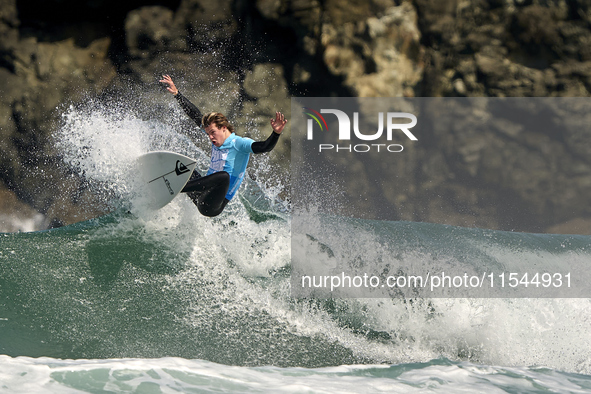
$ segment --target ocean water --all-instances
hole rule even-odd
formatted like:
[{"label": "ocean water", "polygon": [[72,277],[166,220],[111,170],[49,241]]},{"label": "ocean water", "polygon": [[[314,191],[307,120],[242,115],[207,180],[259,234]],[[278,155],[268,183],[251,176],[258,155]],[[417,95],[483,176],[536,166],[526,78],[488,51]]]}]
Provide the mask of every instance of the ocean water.
[{"label": "ocean water", "polygon": [[[169,149],[197,158],[202,169],[207,166],[207,152],[166,124],[99,107],[91,109],[69,109],[64,112],[64,123],[54,142],[66,165],[86,176],[90,187],[113,203],[113,212],[95,219],[47,231],[0,234],[0,391],[20,393],[83,393],[274,392],[350,393],[397,392],[494,393],[591,392],[591,302],[586,298],[296,298],[291,295],[291,221],[288,206],[279,197],[284,188],[280,181],[254,175],[222,215],[213,219],[202,218],[188,198],[182,195],[160,211],[147,211],[135,193],[134,159],[148,150]],[[564,256],[591,263],[590,237],[576,236],[523,234],[454,228],[435,224],[400,222],[360,223],[354,228],[361,239],[379,237],[383,243],[421,235],[421,247],[446,260],[461,259],[463,238],[485,245],[481,261],[501,261],[513,252],[512,258],[536,261],[545,244],[561,244],[560,252],[544,249],[543,257],[559,261]],[[440,241],[441,234],[454,230],[458,241],[452,253]],[[253,174],[269,172],[264,161],[252,165]],[[325,246],[338,251],[340,241],[336,238]]]}]

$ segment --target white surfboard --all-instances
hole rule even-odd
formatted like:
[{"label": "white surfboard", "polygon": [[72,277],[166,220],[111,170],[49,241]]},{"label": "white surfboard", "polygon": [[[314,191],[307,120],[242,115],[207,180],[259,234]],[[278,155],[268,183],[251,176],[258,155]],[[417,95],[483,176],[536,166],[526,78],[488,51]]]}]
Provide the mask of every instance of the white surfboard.
[{"label": "white surfboard", "polygon": [[177,153],[166,151],[154,151],[143,155],[138,158],[139,168],[140,173],[144,182],[148,203],[151,209],[160,209],[172,201],[181,191],[189,179],[196,165],[196,161],[186,156]]}]

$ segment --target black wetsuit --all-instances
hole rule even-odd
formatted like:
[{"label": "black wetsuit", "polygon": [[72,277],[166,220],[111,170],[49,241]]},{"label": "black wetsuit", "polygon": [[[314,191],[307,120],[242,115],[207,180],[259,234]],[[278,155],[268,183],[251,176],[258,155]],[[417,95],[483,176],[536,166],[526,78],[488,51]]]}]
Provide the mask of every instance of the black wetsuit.
[{"label": "black wetsuit", "polygon": [[[231,177],[229,173],[225,171],[216,171],[212,173],[212,168],[210,166],[209,175],[202,176],[195,170],[190,179],[182,191],[188,194],[198,208],[201,214],[210,217],[216,216],[220,214],[234,194],[235,190],[229,193],[229,189],[231,182]],[[198,108],[179,92],[175,97],[186,114],[200,127],[202,126],[202,113]],[[266,141],[253,142],[250,146],[252,153],[256,154],[269,152],[275,147],[280,135],[273,131]],[[241,180],[232,179],[232,183],[239,187]],[[213,161],[213,151],[212,153],[212,163]]]}]

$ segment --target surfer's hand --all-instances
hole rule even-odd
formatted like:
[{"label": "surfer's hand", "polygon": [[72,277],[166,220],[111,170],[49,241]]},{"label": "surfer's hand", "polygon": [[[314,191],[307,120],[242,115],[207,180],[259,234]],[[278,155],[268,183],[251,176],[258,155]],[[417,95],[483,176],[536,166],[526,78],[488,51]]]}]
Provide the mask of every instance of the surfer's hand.
[{"label": "surfer's hand", "polygon": [[275,119],[271,119],[271,125],[275,133],[280,134],[283,130],[287,122],[284,115],[280,112],[276,112],[276,116]]},{"label": "surfer's hand", "polygon": [[179,93],[174,83],[169,75],[163,75],[162,79],[158,82],[163,83],[168,85],[167,90],[174,95],[176,95]]}]

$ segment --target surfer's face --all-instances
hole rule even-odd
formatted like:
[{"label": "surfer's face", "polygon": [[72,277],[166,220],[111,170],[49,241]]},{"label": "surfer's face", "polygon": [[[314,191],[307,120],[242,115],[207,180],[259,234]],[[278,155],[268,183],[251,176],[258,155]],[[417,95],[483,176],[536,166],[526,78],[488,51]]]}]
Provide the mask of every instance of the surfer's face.
[{"label": "surfer's face", "polygon": [[220,147],[224,142],[227,137],[231,135],[231,132],[223,125],[220,129],[216,124],[212,123],[206,127],[205,130],[209,136],[210,140],[216,147]]}]

